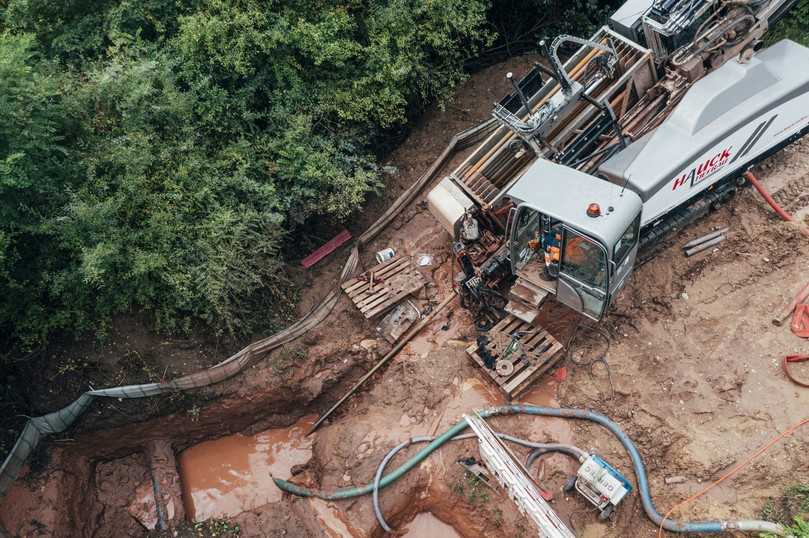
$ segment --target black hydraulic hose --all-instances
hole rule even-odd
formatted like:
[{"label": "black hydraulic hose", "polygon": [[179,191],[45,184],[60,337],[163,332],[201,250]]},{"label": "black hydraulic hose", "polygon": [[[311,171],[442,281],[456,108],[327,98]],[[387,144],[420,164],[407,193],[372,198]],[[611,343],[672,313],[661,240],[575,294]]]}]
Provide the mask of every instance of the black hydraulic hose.
[{"label": "black hydraulic hose", "polygon": [[581,464],[587,457],[587,453],[576,447],[567,445],[558,444],[550,445],[550,444],[546,447],[536,448],[530,452],[526,460],[525,466],[528,470],[540,456],[550,453],[560,453],[568,455]]}]

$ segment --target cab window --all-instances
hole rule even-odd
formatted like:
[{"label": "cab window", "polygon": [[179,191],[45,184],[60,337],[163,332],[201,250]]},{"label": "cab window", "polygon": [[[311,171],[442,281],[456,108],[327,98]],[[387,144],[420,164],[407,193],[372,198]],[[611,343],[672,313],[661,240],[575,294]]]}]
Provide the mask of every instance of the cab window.
[{"label": "cab window", "polygon": [[613,260],[618,264],[622,262],[628,253],[630,252],[637,242],[639,237],[640,220],[640,216],[639,214],[633,223],[631,223],[619,240],[615,244]]},{"label": "cab window", "polygon": [[603,249],[592,240],[572,230],[566,228],[563,251],[561,258],[561,272],[588,286],[601,289],[606,289],[606,257]]}]

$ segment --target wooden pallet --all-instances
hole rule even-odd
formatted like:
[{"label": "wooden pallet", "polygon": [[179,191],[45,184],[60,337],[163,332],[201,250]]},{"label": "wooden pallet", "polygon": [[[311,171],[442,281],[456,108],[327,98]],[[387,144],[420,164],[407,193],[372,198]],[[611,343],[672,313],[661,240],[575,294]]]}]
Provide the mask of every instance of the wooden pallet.
[{"label": "wooden pallet", "polygon": [[508,315],[493,327],[487,334],[489,341],[487,348],[496,360],[509,344],[512,335],[519,332],[525,335],[520,339],[524,354],[513,362],[514,368],[512,372],[507,375],[500,375],[494,370],[486,367],[482,358],[479,354],[477,343],[470,345],[466,351],[471,358],[502,391],[511,399],[523,392],[540,376],[547,372],[556,365],[561,356],[562,344],[542,328],[525,322],[512,315]]},{"label": "wooden pallet", "polygon": [[377,266],[356,278],[344,282],[341,286],[367,319],[371,318],[383,313],[410,294],[416,292],[427,284],[425,277],[414,267],[410,256],[397,256]]}]

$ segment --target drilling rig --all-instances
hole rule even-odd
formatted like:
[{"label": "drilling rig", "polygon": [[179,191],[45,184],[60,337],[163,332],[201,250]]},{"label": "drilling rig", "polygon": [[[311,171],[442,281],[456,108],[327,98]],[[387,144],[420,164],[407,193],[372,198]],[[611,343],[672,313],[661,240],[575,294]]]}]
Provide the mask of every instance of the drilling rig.
[{"label": "drilling rig", "polygon": [[[726,201],[742,184],[739,177],[753,165],[809,132],[809,49],[786,39],[763,49],[762,40],[771,26],[790,8],[794,0],[725,1],[710,0],[629,0],[589,39],[563,35],[539,44],[547,64],[538,63],[520,81],[508,74],[513,90],[493,107],[498,128],[428,194],[428,208],[453,237],[453,250],[462,271],[455,277],[463,304],[474,312],[479,329],[486,330],[508,313],[530,325],[548,296],[593,320],[601,319],[634,270],[639,253]],[[560,51],[576,49],[563,63]]]}]

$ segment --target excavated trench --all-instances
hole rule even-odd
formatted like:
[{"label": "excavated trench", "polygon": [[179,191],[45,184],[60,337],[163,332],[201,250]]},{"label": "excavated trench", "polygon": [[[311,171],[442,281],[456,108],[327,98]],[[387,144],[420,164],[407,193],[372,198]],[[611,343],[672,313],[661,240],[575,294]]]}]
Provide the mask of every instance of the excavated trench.
[{"label": "excavated trench", "polygon": [[[399,412],[395,405],[385,405],[378,415],[366,408],[341,418],[311,437],[304,434],[317,415],[306,414],[318,401],[315,394],[298,391],[297,405],[260,398],[245,401],[236,397],[246,387],[239,387],[234,396],[201,413],[197,423],[184,416],[165,417],[129,428],[91,433],[67,446],[54,445],[54,456],[48,476],[39,477],[43,491],[53,492],[43,497],[27,487],[24,478],[10,494],[20,501],[18,508],[0,507],[4,524],[13,534],[32,535],[42,528],[57,536],[106,536],[137,535],[150,528],[212,518],[238,519],[245,514],[288,511],[312,531],[336,537],[383,536],[369,509],[349,515],[342,505],[317,500],[283,499],[270,476],[288,479],[293,476],[311,484],[323,470],[332,438],[354,428],[358,418],[379,432],[366,465],[375,466],[383,453],[400,439],[424,432],[426,421],[390,421],[391,412]],[[389,521],[410,536],[479,536],[488,526],[483,515],[470,512],[451,496],[447,469],[459,452],[475,455],[476,449],[472,441],[463,441],[435,461],[429,462],[390,494],[386,491],[383,504]],[[502,395],[476,377],[455,378],[430,423],[440,431],[472,409],[504,403]],[[456,331],[426,331],[404,349],[404,360],[412,362],[441,352]],[[537,424],[522,424],[520,434],[569,442],[572,433],[563,421],[548,421]],[[556,383],[541,383],[524,401],[544,405],[553,404]],[[253,424],[244,416],[252,411],[265,418]],[[396,372],[388,372],[378,383],[382,385]],[[346,367],[339,372],[350,377],[351,369]],[[341,390],[345,379],[332,385]],[[328,376],[337,375],[331,365]],[[170,439],[159,436],[172,431]],[[370,505],[370,498],[358,502]],[[305,381],[318,378],[318,372]]]}]

